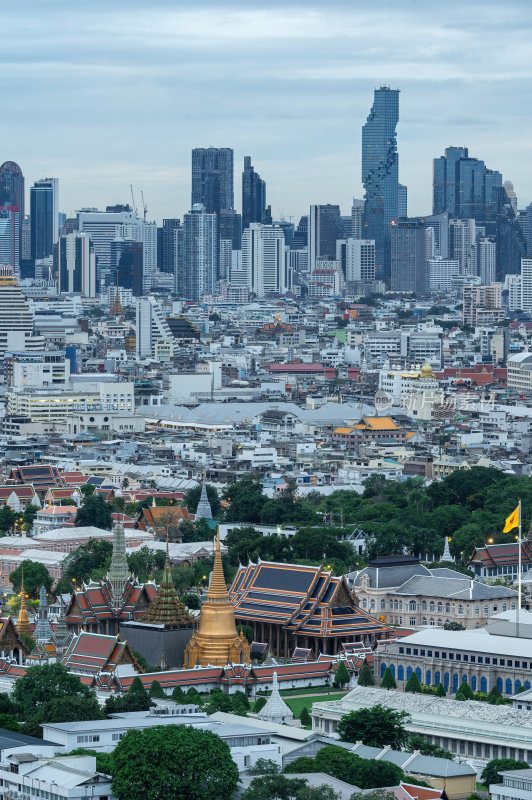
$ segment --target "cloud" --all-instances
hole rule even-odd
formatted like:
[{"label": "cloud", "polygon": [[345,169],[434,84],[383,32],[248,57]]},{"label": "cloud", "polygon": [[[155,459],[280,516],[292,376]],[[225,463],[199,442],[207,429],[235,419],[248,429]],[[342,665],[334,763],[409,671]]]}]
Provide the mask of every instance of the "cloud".
[{"label": "cloud", "polygon": [[69,213],[84,205],[100,205],[128,199],[130,182],[143,189],[153,216],[183,215],[190,203],[190,149],[195,146],[233,146],[235,150],[235,200],[238,207],[242,157],[249,154],[267,184],[271,205],[299,218],[311,202],[340,202],[346,214],[353,195],[360,196],[360,132],[372,102],[372,90],[383,82],[401,88],[399,138],[401,180],[409,186],[410,212],[423,214],[430,210],[432,159],[450,144],[465,143],[473,154],[513,179],[521,203],[531,201],[532,167],[528,141],[532,112],[528,98],[531,74],[532,16],[528,2],[446,2],[445,13],[435,14],[433,5],[407,0],[400,5],[384,0],[372,7],[350,0],[333,0],[327,7],[313,0],[280,2],[203,2],[193,7],[171,0],[155,0],[149,6],[136,0],[114,3],[95,0],[88,5],[30,0],[3,12],[3,44],[0,59],[3,81],[3,142],[0,160],[12,159],[20,163],[29,182],[51,172],[60,179],[60,206]]}]

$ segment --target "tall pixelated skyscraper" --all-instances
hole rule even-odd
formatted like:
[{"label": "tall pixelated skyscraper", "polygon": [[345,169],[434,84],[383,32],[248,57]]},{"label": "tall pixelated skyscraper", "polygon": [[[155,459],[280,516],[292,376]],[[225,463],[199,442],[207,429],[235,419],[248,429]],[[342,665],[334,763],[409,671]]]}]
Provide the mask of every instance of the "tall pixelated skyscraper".
[{"label": "tall pixelated skyscraper", "polygon": [[52,256],[54,246],[57,242],[59,229],[58,200],[58,178],[45,178],[35,182],[30,191],[31,244],[31,257],[32,261]]},{"label": "tall pixelated skyscraper", "polygon": [[24,177],[21,169],[19,165],[12,161],[6,161],[0,167],[0,206],[15,206],[19,208],[21,221],[24,217],[25,204],[24,199]]},{"label": "tall pixelated skyscraper", "polygon": [[389,280],[391,269],[390,246],[391,222],[398,217],[399,203],[398,158],[396,136],[396,127],[399,117],[399,91],[384,86],[374,91],[374,102],[362,131],[362,179],[365,191],[364,227],[363,238],[375,240],[376,264],[376,278]]},{"label": "tall pixelated skyscraper", "polygon": [[246,229],[251,222],[265,223],[266,207],[266,183],[254,169],[249,156],[244,156],[244,169],[242,175],[242,230]]},{"label": "tall pixelated skyscraper", "polygon": [[192,152],[192,185],[191,206],[201,203],[207,212],[219,214],[221,209],[234,209],[233,172],[233,150],[229,148],[211,148],[195,148]]}]

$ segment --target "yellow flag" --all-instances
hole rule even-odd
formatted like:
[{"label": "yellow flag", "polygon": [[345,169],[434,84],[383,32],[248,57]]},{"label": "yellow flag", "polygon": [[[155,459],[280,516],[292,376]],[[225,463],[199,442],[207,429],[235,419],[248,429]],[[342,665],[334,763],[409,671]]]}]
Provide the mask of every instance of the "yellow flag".
[{"label": "yellow flag", "polygon": [[506,520],[504,528],[502,533],[507,533],[519,525],[519,505],[510,515]]}]

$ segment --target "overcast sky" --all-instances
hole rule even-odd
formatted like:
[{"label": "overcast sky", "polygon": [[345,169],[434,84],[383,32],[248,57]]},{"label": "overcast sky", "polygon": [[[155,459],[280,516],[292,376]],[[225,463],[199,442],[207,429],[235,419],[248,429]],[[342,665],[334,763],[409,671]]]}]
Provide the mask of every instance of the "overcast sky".
[{"label": "overcast sky", "polygon": [[71,215],[76,208],[129,201],[132,182],[138,206],[143,188],[150,219],[182,215],[190,206],[190,151],[193,146],[230,146],[235,150],[235,206],[241,208],[241,168],[246,154],[267,183],[267,195],[274,217],[305,214],[310,203],[340,203],[344,214],[349,213],[352,196],[362,197],[360,161],[361,127],[371,106],[374,88],[384,83],[401,89],[398,134],[401,181],[409,187],[409,214],[423,214],[431,211],[432,159],[450,145],[463,145],[514,184],[521,208],[532,201],[532,4],[527,0],[483,1],[351,0],[265,2],[185,3],[180,0],[93,0],[84,3],[61,0],[21,0],[1,8],[1,77],[0,162],[12,159],[21,165],[28,186],[37,178],[48,176],[60,178],[60,209]]}]

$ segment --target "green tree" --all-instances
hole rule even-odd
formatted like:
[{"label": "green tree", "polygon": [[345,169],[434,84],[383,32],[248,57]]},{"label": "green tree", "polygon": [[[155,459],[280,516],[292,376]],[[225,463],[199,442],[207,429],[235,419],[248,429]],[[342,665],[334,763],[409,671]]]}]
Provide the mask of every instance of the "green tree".
[{"label": "green tree", "polygon": [[475,697],[474,693],[467,682],[468,681],[463,681],[460,685],[458,690],[464,697],[467,700],[471,699],[472,701]]},{"label": "green tree", "polygon": [[12,696],[15,702],[20,705],[23,718],[28,719],[47,703],[55,699],[77,698],[88,699],[94,696],[87,686],[82,684],[78,677],[69,673],[62,664],[53,664],[39,665],[28,668],[25,674],[15,682]]},{"label": "green tree", "polygon": [[334,686],[343,688],[350,680],[350,676],[344,661],[340,661],[340,662],[336,671],[333,682]]},{"label": "green tree", "polygon": [[12,529],[17,519],[17,516],[13,510],[9,506],[5,505],[0,510],[0,530],[3,534]]},{"label": "green tree", "polygon": [[114,713],[132,712],[147,711],[154,704],[147,693],[135,692],[131,695],[129,692],[124,695],[112,695],[105,700],[105,714],[109,716]]},{"label": "green tree", "polygon": [[355,780],[351,782],[363,789],[369,789],[390,786],[397,786],[404,777],[402,770],[397,765],[390,762],[379,761],[371,759],[360,759],[355,769],[353,776]]},{"label": "green tree", "polygon": [[365,745],[381,747],[389,746],[395,749],[400,749],[407,737],[407,732],[403,724],[409,721],[410,715],[402,711],[396,711],[377,704],[370,708],[365,708],[353,711],[341,718],[338,724],[337,730],[342,740],[354,742],[361,740]]},{"label": "green tree", "polygon": [[75,722],[89,720],[103,719],[104,715],[94,692],[90,692],[89,697],[75,696],[54,697],[39,707],[36,712],[29,717],[22,727],[22,733],[36,737],[42,737],[42,724],[60,722]]},{"label": "green tree", "polygon": [[[186,491],[183,500],[183,506],[187,508],[189,512],[195,514],[200,498],[203,486],[199,485]],[[211,484],[207,484],[206,487],[207,495],[211,508],[213,519],[219,519],[221,512],[221,506],[220,499],[217,488]]]},{"label": "green tree", "polygon": [[407,681],[404,691],[414,693],[422,693],[422,690],[420,682],[415,671],[412,671],[410,676]]},{"label": "green tree", "polygon": [[20,731],[20,725],[18,721],[13,716],[8,714],[0,713],[0,729],[10,730],[16,732]]},{"label": "green tree", "polygon": [[23,530],[27,532],[31,530],[36,515],[40,509],[38,506],[31,504],[27,504],[24,510],[23,517],[23,522],[22,524]]},{"label": "green tree", "polygon": [[270,759],[259,758],[251,768],[247,771],[249,775],[256,775],[277,774],[280,772],[280,768],[278,764],[274,761]]},{"label": "green tree", "polygon": [[253,713],[257,713],[266,705],[267,701],[266,697],[262,696],[257,698],[254,704],[253,709]]},{"label": "green tree", "polygon": [[198,594],[183,594],[181,597],[182,602],[191,610],[199,610],[200,606],[200,600]]},{"label": "green tree", "polygon": [[149,691],[149,697],[154,698],[163,699],[167,699],[167,696],[164,691],[160,683],[156,680],[154,680],[151,685]]},{"label": "green tree", "polygon": [[310,728],[312,724],[312,719],[310,714],[306,706],[304,706],[301,711],[299,717],[302,726],[306,728]]},{"label": "green tree", "polygon": [[85,497],[83,504],[78,509],[76,514],[75,523],[77,527],[93,526],[107,530],[111,530],[113,522],[111,513],[111,509],[102,497],[93,493]]},{"label": "green tree", "polygon": [[441,758],[445,758],[450,760],[454,759],[452,753],[441,747],[430,742],[422,736],[418,734],[409,732],[405,745],[405,750],[412,751],[410,752],[417,751],[424,755],[430,755]]},{"label": "green tree", "polygon": [[453,621],[446,621],[444,624],[444,630],[457,631],[459,631],[464,630],[464,626],[459,622]]},{"label": "green tree", "polygon": [[127,693],[131,695],[136,694],[147,694],[146,690],[143,683],[137,674],[133,680],[129,689]]},{"label": "green tree", "polygon": [[330,787],[323,785],[319,787],[309,787],[305,780],[296,778],[288,778],[284,775],[266,775],[262,777],[254,778],[250,785],[242,795],[242,800],[337,800],[338,796]]},{"label": "green tree", "polygon": [[80,487],[82,488],[80,489],[81,493],[85,499],[95,494],[96,486],[90,483],[86,483]]},{"label": "green tree", "polygon": [[374,684],[373,672],[367,663],[364,663],[360,672],[358,676],[357,684],[361,686],[373,686]]},{"label": "green tree", "polygon": [[130,730],[119,742],[113,753],[113,772],[112,791],[118,800],[146,800],[150,798],[164,798],[168,800],[229,800],[236,788],[238,779],[238,770],[231,757],[229,746],[219,737],[210,731],[182,725],[153,726],[142,731]]},{"label": "green tree", "polygon": [[377,789],[378,790],[374,790],[362,793],[356,792],[352,794],[350,800],[394,800],[395,796],[393,792],[382,789],[381,790]]},{"label": "green tree", "polygon": [[44,565],[37,562],[26,559],[10,574],[9,578],[15,592],[20,592],[23,578],[25,591],[29,597],[38,597],[40,588],[43,584],[49,592],[53,583],[53,579]]},{"label": "green tree", "polygon": [[260,480],[251,477],[247,477],[232,484],[224,491],[224,497],[229,504],[225,511],[225,519],[230,522],[259,522],[262,509],[267,499],[262,492],[262,485]]},{"label": "green tree", "polygon": [[145,545],[135,552],[127,555],[128,568],[130,572],[138,577],[141,582],[145,582],[149,579],[153,577],[154,573],[164,568],[165,560],[166,556],[164,550],[157,551],[153,551]]},{"label": "green tree", "polygon": [[493,759],[486,765],[482,773],[481,778],[482,783],[488,787],[493,784],[502,783],[502,777],[500,773],[505,771],[521,769],[528,769],[529,767],[528,762],[507,758],[501,759]]},{"label": "green tree", "polygon": [[496,705],[498,700],[502,699],[502,695],[497,686],[495,684],[488,694],[487,703]]},{"label": "green tree", "polygon": [[385,671],[382,679],[380,683],[380,687],[388,690],[398,688],[394,677],[391,671],[390,667],[387,667]]},{"label": "green tree", "polygon": [[445,689],[442,683],[440,682],[436,688],[435,694],[439,697],[446,697],[446,694]]},{"label": "green tree", "polygon": [[57,592],[69,592],[73,585],[79,586],[84,582],[88,582],[96,572],[105,570],[110,563],[112,552],[112,545],[110,541],[91,538],[87,543],[81,546],[68,555],[64,563],[63,575],[57,586]]}]

